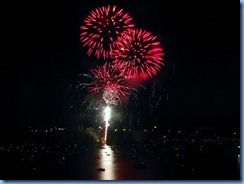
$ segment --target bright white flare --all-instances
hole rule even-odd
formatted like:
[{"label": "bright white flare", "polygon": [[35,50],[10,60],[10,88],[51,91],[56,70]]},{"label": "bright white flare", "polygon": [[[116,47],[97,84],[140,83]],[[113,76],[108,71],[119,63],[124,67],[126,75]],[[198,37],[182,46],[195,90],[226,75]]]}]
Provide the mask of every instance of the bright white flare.
[{"label": "bright white flare", "polygon": [[106,106],[105,110],[104,108],[104,114],[105,114],[104,118],[105,122],[108,122],[111,116],[111,108],[109,106]]},{"label": "bright white flare", "polygon": [[104,110],[104,114],[105,126],[105,133],[104,140],[106,145],[107,138],[107,134],[108,126],[109,126],[108,122],[111,116],[111,108],[108,106],[106,106]]}]

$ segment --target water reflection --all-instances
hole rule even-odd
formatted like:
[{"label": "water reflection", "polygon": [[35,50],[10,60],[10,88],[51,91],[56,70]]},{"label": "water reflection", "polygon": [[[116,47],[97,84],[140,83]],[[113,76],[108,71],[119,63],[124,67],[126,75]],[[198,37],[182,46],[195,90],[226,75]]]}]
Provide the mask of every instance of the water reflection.
[{"label": "water reflection", "polygon": [[[84,145],[71,145],[59,146],[25,144],[25,145],[0,145],[0,178],[12,179],[35,179],[58,180],[62,179],[69,180],[148,180],[206,180],[234,180],[240,179],[240,171],[241,159],[239,149],[231,149],[224,146],[206,145],[198,147],[191,144],[186,145],[182,144],[177,145],[173,144],[167,147],[163,145],[160,147],[151,147],[147,146],[148,149],[141,149],[133,145],[123,148],[114,145],[108,146],[104,146],[88,147]],[[139,162],[145,163],[145,168],[136,167]]]},{"label": "water reflection", "polygon": [[110,146],[106,145],[104,145],[104,149],[100,149],[99,153],[100,157],[99,163],[98,164],[99,168],[105,169],[105,171],[100,171],[100,174],[98,179],[101,180],[116,180],[115,168],[114,161],[114,155],[113,151]]}]

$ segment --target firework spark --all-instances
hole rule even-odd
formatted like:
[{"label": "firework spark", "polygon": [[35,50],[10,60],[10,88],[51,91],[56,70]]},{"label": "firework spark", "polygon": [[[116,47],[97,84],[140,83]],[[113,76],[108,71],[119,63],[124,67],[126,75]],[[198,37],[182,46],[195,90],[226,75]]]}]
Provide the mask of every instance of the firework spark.
[{"label": "firework spark", "polygon": [[125,77],[118,71],[114,69],[112,65],[108,64],[106,64],[102,66],[97,66],[96,70],[95,68],[90,70],[93,76],[93,80],[89,85],[88,83],[87,89],[89,93],[88,97],[91,96],[97,96],[98,102],[104,102],[107,104],[117,105],[123,103],[123,104],[127,103],[130,94],[133,94],[133,90],[136,90],[134,89],[129,87],[126,82]]},{"label": "firework spark", "polygon": [[87,54],[89,55],[94,54],[97,59],[101,57],[105,59],[109,58],[110,52],[115,46],[114,44],[118,36],[120,36],[125,31],[132,29],[135,26],[132,23],[132,17],[127,13],[123,13],[123,9],[119,9],[115,6],[108,5],[107,7],[104,6],[97,8],[90,13],[84,21],[84,25],[80,26],[81,32],[80,36],[80,40],[83,44],[83,46],[87,46],[88,48]]},{"label": "firework spark", "polygon": [[117,49],[113,50],[113,54],[115,57],[113,63],[117,69],[122,71],[123,74],[130,78],[144,81],[155,76],[160,70],[164,66],[163,59],[164,54],[161,45],[160,47],[160,42],[156,41],[157,37],[152,35],[148,31],[140,29],[135,29],[122,34],[122,36],[117,38],[116,45]]},{"label": "firework spark", "polygon": [[106,64],[102,66],[98,66],[94,69],[91,69],[91,75],[83,74],[86,78],[92,79],[93,80],[89,83],[80,83],[79,86],[83,87],[80,89],[87,89],[88,93],[86,100],[82,103],[86,105],[88,100],[92,103],[88,103],[88,107],[87,110],[92,111],[94,110],[95,105],[97,105],[97,103],[100,107],[102,104],[106,104],[106,106],[104,110],[105,132],[104,138],[104,142],[106,145],[107,137],[107,133],[109,124],[108,123],[109,120],[111,115],[111,109],[108,105],[114,105],[116,106],[120,104],[126,104],[128,101],[130,95],[133,94],[136,98],[136,94],[132,91],[136,91],[136,89],[129,87],[124,76],[118,71],[109,63],[106,63]]}]

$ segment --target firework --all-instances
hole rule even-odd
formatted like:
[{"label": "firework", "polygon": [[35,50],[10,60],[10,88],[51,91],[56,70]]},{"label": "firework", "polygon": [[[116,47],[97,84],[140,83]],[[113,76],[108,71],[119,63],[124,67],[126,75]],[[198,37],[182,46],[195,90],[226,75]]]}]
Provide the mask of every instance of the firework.
[{"label": "firework", "polygon": [[87,55],[94,54],[97,59],[101,57],[105,59],[109,58],[110,52],[114,48],[114,44],[118,36],[120,36],[125,31],[132,29],[135,26],[132,23],[132,17],[127,13],[123,13],[123,9],[119,9],[115,6],[108,5],[107,7],[104,6],[97,8],[90,13],[84,21],[84,25],[79,27],[81,28],[80,40],[84,46],[88,47]]},{"label": "firework", "polygon": [[107,138],[107,132],[109,124],[108,121],[110,120],[111,114],[111,108],[107,105],[104,110],[104,114],[105,126],[105,131],[104,140],[106,144]]},{"label": "firework", "polygon": [[89,85],[88,83],[87,89],[89,93],[88,97],[91,96],[97,96],[98,102],[104,102],[107,104],[117,105],[121,103],[125,103],[127,102],[132,90],[134,90],[127,85],[125,78],[119,71],[115,70],[112,65],[108,64],[106,64],[102,66],[97,66],[96,70],[95,68],[90,70],[92,75],[93,75],[93,80]]},{"label": "firework", "polygon": [[115,60],[113,62],[116,68],[129,78],[140,80],[144,81],[155,76],[160,70],[164,66],[163,59],[164,54],[161,45],[160,47],[160,42],[156,41],[157,37],[152,35],[151,33],[145,30],[139,29],[135,29],[122,34],[117,40],[115,44],[116,44],[117,49],[113,50],[113,55],[115,56]]}]

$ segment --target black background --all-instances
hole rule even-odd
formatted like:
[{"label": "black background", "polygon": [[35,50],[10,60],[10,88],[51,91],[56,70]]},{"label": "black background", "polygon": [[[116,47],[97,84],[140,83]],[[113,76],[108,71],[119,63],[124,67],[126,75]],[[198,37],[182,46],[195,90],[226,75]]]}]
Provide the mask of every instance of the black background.
[{"label": "black background", "polygon": [[[195,127],[200,126],[217,127],[224,130],[231,128],[239,129],[240,125],[240,13],[239,2],[224,4],[224,2],[214,4],[210,1],[184,2],[156,1],[152,0],[88,1],[74,1],[62,0],[58,1],[37,1],[14,3],[10,2],[9,10],[7,14],[7,26],[3,28],[7,31],[7,44],[3,46],[9,50],[7,59],[2,60],[3,88],[2,102],[1,130],[7,132],[33,126],[49,127],[58,125],[67,126],[69,113],[66,109],[65,99],[69,98],[69,86],[75,81],[78,74],[88,71],[95,64],[95,58],[86,56],[86,50],[79,41],[80,27],[90,11],[102,5],[115,4],[131,15],[136,26],[147,30],[158,36],[166,54],[164,60],[167,67],[154,79],[169,91],[169,99],[167,103],[162,103],[157,111],[160,123],[170,127],[190,126]],[[139,112],[148,112],[147,108],[142,106]],[[149,123],[145,120],[144,124]]]}]

